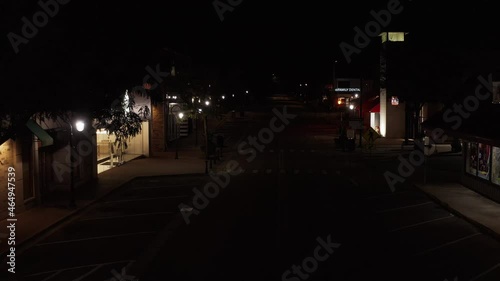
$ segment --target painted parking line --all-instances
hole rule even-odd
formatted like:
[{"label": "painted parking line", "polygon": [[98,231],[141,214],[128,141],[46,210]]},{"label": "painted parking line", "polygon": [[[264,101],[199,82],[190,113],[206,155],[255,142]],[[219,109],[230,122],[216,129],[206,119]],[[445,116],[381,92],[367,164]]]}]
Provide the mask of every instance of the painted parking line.
[{"label": "painted parking line", "polygon": [[51,278],[62,272],[72,270],[74,270],[91,267],[98,267],[98,266],[102,267],[108,265],[124,263],[130,263],[136,261],[134,260],[123,260],[121,261],[117,261],[104,263],[96,264],[85,265],[72,267],[59,269],[55,270],[40,272],[35,273],[28,275],[23,276],[26,277],[35,277],[40,275],[44,275],[53,273],[53,274],[47,278],[43,279],[44,280],[49,280],[49,277]]},{"label": "painted parking line", "polygon": [[42,243],[35,245],[36,247],[48,245],[60,244],[78,242],[96,240],[102,239],[113,238],[129,236],[139,235],[154,234],[158,232],[137,232],[133,233],[121,234],[105,236],[100,236],[85,238],[78,239],[64,240]]},{"label": "painted parking line", "polygon": [[137,217],[144,216],[157,215],[161,215],[174,214],[174,212],[154,212],[150,213],[136,214],[128,215],[110,216],[91,217],[89,218],[78,220],[81,221],[87,221],[96,220],[111,219],[124,218]]},{"label": "painted parking line", "polygon": [[434,204],[434,202],[430,201],[428,202],[417,204],[411,205],[400,207],[394,208],[378,211],[375,213],[384,213],[394,211],[410,208],[417,207],[430,204]]},{"label": "painted parking line", "polygon": [[93,269],[83,275],[82,275],[76,279],[72,280],[73,281],[79,281],[84,280],[84,279],[92,274],[98,270],[102,267],[104,266],[102,265],[100,265],[93,268]]},{"label": "painted parking line", "polygon": [[182,185],[178,185],[162,186],[153,186],[147,187],[149,186],[143,187],[133,187],[126,190],[135,190],[152,189],[170,188],[186,188],[193,187],[193,184],[189,185],[183,184]]},{"label": "painted parking line", "polygon": [[473,237],[478,235],[482,235],[483,234],[478,232],[467,236],[448,242],[436,247],[426,250],[416,253],[415,256],[420,256],[448,246],[462,241]]},{"label": "painted parking line", "polygon": [[102,204],[113,203],[131,202],[142,201],[146,201],[157,200],[168,199],[187,198],[191,196],[183,195],[179,195],[177,196],[171,196],[159,197],[143,198],[133,199],[119,200],[107,201],[101,202]]},{"label": "painted parking line", "polygon": [[455,217],[452,215],[450,215],[445,217],[435,219],[422,222],[406,226],[397,228],[391,230],[387,232],[391,233],[389,232],[394,232],[406,229],[415,227],[429,223],[433,222],[447,219]]},{"label": "painted parking line", "polygon": [[485,271],[471,279],[468,281],[476,281],[480,279],[486,275],[500,267],[500,263],[499,263]]},{"label": "painted parking line", "polygon": [[391,192],[373,196],[362,198],[364,200],[369,200],[378,199],[390,196],[393,196],[404,193],[406,193],[409,191],[400,191],[402,192],[397,192],[393,193]]}]

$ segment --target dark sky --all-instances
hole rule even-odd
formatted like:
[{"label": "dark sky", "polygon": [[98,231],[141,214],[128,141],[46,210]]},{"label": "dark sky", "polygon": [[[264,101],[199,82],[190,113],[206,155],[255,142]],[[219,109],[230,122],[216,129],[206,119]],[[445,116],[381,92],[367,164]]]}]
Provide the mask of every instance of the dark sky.
[{"label": "dark sky", "polygon": [[[289,80],[326,81],[331,77],[332,62],[335,58],[341,61],[337,72],[355,73],[378,60],[374,41],[358,55],[354,55],[352,64],[345,63],[339,45],[342,41],[353,45],[355,25],[362,28],[373,19],[369,11],[385,9],[390,1],[258,1],[244,0],[230,12],[224,13],[224,21],[220,21],[212,1],[154,1],[150,0],[126,2],[122,1],[90,1],[71,0],[68,4],[60,5],[58,13],[27,43],[19,46],[19,53],[15,55],[7,36],[10,31],[21,35],[22,16],[32,19],[34,13],[41,9],[36,1],[4,0],[0,6],[2,21],[2,64],[3,78],[28,80],[39,75],[52,74],[42,84],[49,85],[69,76],[71,81],[81,81],[81,85],[103,85],[136,75],[143,75],[144,66],[154,62],[155,51],[165,47],[190,55],[195,63],[218,65],[226,69],[241,68],[244,75],[268,77],[272,72]],[[387,29],[409,31],[425,47],[439,46],[448,39],[454,45],[479,45],[484,43],[474,43],[479,38],[492,37],[495,43],[498,36],[495,10],[491,1],[483,0],[437,4],[433,1],[400,1],[404,9],[399,15],[393,15]]]}]

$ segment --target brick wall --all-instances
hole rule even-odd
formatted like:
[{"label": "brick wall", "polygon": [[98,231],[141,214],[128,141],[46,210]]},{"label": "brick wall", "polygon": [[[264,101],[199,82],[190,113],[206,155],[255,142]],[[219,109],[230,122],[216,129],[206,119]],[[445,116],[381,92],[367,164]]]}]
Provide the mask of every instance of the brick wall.
[{"label": "brick wall", "polygon": [[157,152],[165,152],[165,126],[164,105],[162,104],[152,105],[152,119],[151,142],[151,152],[153,156]]}]

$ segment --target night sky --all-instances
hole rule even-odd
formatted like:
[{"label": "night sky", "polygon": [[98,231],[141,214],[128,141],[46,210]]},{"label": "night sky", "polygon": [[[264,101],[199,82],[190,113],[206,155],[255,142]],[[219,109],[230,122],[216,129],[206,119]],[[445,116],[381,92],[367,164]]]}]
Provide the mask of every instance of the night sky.
[{"label": "night sky", "polygon": [[[35,2],[7,0],[2,2],[0,9],[2,14],[2,83],[10,91],[38,93],[41,101],[46,93],[91,92],[99,88],[109,91],[113,91],[143,77],[145,65],[155,64],[155,52],[165,47],[190,56],[194,64],[214,66],[226,72],[237,70],[249,81],[265,79],[275,72],[283,81],[292,82],[300,81],[319,84],[329,82],[332,75],[332,61],[337,58],[341,62],[337,70],[339,76],[355,76],[371,65],[377,65],[378,59],[375,39],[358,55],[353,55],[353,63],[347,64],[339,47],[340,42],[353,43],[355,26],[363,27],[373,19],[369,11],[386,8],[389,1],[323,1],[319,4],[300,1],[254,1],[244,0],[230,12],[224,13],[224,21],[220,20],[212,1],[182,1],[178,3],[151,1],[104,3],[100,1],[72,1],[59,7],[58,13],[27,43],[19,45],[19,53],[15,54],[7,36],[10,31],[21,35],[22,16],[32,19],[33,14],[41,9]],[[404,11],[393,17],[387,29],[398,31],[410,31],[416,44],[423,48],[496,48],[498,40],[497,32],[496,13],[490,1],[482,0],[450,5],[401,0]]]}]

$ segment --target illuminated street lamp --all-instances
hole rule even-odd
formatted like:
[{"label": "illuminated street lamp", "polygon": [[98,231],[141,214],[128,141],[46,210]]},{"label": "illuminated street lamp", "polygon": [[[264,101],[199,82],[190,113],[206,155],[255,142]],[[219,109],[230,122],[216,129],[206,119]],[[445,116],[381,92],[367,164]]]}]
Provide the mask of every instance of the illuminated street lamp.
[{"label": "illuminated street lamp", "polygon": [[354,105],[352,104],[348,106],[350,107],[349,108],[352,110],[354,110]]},{"label": "illuminated street lamp", "polygon": [[205,105],[208,106],[210,105],[210,102],[209,101],[205,101]]}]

